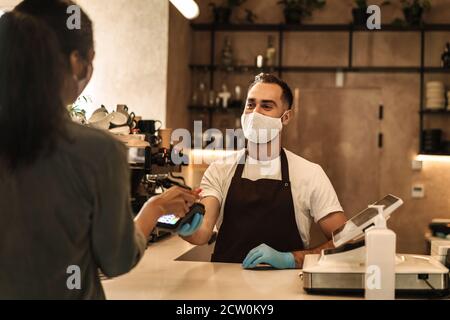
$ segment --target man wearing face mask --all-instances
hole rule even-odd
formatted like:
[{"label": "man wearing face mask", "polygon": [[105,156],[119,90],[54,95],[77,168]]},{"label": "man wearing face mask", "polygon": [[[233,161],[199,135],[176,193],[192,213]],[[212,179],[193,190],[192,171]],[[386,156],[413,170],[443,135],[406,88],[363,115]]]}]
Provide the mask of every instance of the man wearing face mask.
[{"label": "man wearing face mask", "polygon": [[206,213],[202,223],[192,228],[189,233],[181,234],[185,240],[198,245],[206,244],[212,235],[216,224],[219,231],[212,259],[213,262],[240,263],[248,270],[266,264],[278,269],[301,268],[306,254],[318,253],[323,249],[333,247],[331,240],[317,248],[309,248],[310,236],[309,232],[312,220],[318,223],[326,237],[330,240],[332,232],[344,224],[347,220],[331,183],[321,167],[304,159],[281,147],[282,128],[289,123],[293,116],[292,110],[293,98],[292,91],[286,83],[271,74],[259,74],[250,86],[244,112],[241,119],[244,135],[248,142],[246,150],[240,152],[230,160],[212,163],[203,176],[201,185]]}]

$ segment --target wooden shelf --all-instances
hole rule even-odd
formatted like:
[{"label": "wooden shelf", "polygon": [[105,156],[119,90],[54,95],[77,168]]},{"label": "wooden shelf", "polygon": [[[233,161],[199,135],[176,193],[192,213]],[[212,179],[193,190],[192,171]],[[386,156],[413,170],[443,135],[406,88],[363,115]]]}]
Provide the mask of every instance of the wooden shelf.
[{"label": "wooden shelf", "polygon": [[421,113],[425,115],[450,115],[450,109],[441,109],[435,110],[429,109],[426,109],[421,111]]},{"label": "wooden shelf", "polygon": [[191,111],[207,113],[226,113],[241,112],[242,110],[242,108],[224,108],[226,109],[219,107],[212,107],[194,106],[188,106],[188,109]]},{"label": "wooden shelf", "polygon": [[[237,73],[254,72],[281,72],[324,73],[334,73],[339,71],[349,73],[413,73],[420,74],[423,70],[419,66],[401,66],[397,67],[393,66],[355,66],[351,67],[343,66],[291,66],[258,68],[254,66],[248,65],[233,66],[229,69],[218,65],[210,66],[212,65],[194,64],[189,66],[192,70],[209,72],[214,71]],[[423,72],[426,73],[450,73],[450,69],[446,69],[438,67],[424,67]]]},{"label": "wooden shelf", "polygon": [[450,73],[450,68],[434,67],[425,67],[424,70],[425,73]]},{"label": "wooden shelf", "polygon": [[386,25],[382,25],[380,30],[370,30],[363,26],[355,26],[351,24],[307,24],[297,25],[275,24],[227,24],[195,23],[190,25],[194,31],[219,31],[242,32],[259,32],[263,31],[270,32],[278,32],[282,31],[291,32],[348,32],[352,31],[357,32],[419,32],[423,31],[427,32],[438,31],[450,31],[450,24],[425,24],[421,26],[405,26],[388,24]]},{"label": "wooden shelf", "polygon": [[275,24],[191,24],[193,31],[220,31],[243,32],[258,32],[265,31],[269,32],[290,31],[304,32],[307,31],[337,31],[346,32],[351,29],[349,25],[341,24],[325,24],[297,25]]},{"label": "wooden shelf", "polygon": [[421,155],[434,156],[450,156],[450,152],[429,152],[421,151],[420,153]]}]

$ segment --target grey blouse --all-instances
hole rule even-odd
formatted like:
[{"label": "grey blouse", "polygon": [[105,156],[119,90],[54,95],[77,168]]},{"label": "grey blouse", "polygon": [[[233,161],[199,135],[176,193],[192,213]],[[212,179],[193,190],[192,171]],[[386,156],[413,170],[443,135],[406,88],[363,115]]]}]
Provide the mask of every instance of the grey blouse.
[{"label": "grey blouse", "polygon": [[41,156],[35,163],[14,173],[0,166],[0,299],[105,299],[99,277],[98,268],[109,278],[129,272],[138,262],[146,249],[146,239],[134,226],[130,201],[130,178],[125,146],[107,133],[68,122],[67,127],[70,139],[60,139],[54,154]]}]

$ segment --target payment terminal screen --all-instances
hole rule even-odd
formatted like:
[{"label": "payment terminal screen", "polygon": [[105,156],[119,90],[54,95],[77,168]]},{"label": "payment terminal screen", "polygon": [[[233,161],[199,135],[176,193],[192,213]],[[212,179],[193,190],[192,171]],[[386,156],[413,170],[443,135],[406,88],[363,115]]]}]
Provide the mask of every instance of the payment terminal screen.
[{"label": "payment terminal screen", "polygon": [[394,197],[389,195],[390,196],[387,196],[381,200],[375,203],[375,205],[383,205],[385,206],[384,209],[385,210],[389,207],[393,205],[394,203],[398,201],[398,199]]},{"label": "payment terminal screen", "polygon": [[[378,211],[374,208],[367,208],[349,220],[342,226],[333,232],[333,241],[335,242],[340,241],[343,236],[350,233],[355,231],[359,227],[368,222],[376,216],[378,215]],[[385,210],[394,204],[398,199],[394,197],[389,195],[375,203],[375,205],[384,205]],[[363,230],[361,230],[361,235],[363,235]]]},{"label": "payment terminal screen", "polygon": [[168,214],[163,216],[158,219],[158,222],[171,225],[174,225],[181,219],[173,214]]}]

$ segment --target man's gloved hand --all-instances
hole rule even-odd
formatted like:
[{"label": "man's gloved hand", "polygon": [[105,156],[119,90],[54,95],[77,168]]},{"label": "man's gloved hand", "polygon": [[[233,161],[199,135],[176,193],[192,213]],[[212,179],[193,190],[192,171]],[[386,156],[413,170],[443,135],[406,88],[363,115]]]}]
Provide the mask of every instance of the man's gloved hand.
[{"label": "man's gloved hand", "polygon": [[263,244],[251,250],[246,257],[243,262],[243,268],[248,269],[253,269],[259,264],[263,263],[268,264],[277,269],[295,269],[295,262],[294,255],[289,252],[285,252],[287,253],[277,251],[270,247],[265,244]]},{"label": "man's gloved hand", "polygon": [[191,222],[192,223],[187,223],[185,224],[179,229],[178,234],[183,237],[187,237],[193,235],[200,227],[203,221],[203,215],[198,213],[196,213],[193,218]]}]

